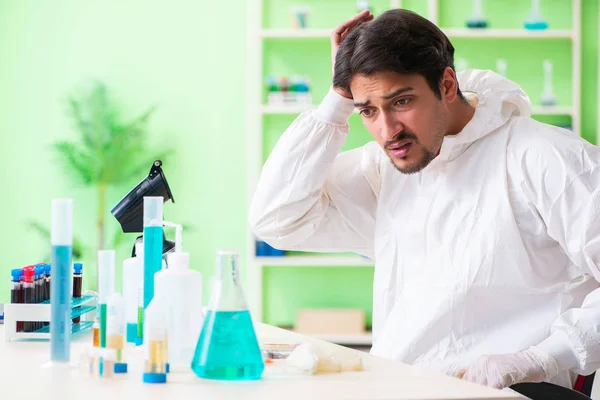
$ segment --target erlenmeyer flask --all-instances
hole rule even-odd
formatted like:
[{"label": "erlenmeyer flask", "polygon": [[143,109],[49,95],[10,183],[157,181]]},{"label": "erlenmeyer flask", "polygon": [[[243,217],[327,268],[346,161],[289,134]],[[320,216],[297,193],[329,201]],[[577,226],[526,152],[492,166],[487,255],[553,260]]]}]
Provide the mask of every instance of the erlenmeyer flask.
[{"label": "erlenmeyer flask", "polygon": [[216,257],[216,272],[209,305],[192,362],[192,368],[196,375],[202,378],[225,380],[242,380],[259,379],[264,369],[264,364],[241,284],[239,273],[239,253],[236,251],[218,250]]}]

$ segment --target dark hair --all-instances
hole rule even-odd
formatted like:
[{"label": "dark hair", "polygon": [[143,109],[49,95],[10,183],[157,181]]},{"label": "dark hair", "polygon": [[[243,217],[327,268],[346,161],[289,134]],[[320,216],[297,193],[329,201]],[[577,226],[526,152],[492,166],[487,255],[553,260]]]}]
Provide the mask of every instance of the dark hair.
[{"label": "dark hair", "polygon": [[[353,77],[357,75],[369,76],[376,73],[390,71],[405,75],[419,74],[423,76],[438,99],[441,99],[440,83],[446,66],[454,69],[454,48],[448,38],[435,24],[413,12],[402,9],[393,9],[386,12],[371,22],[362,25],[356,28],[343,40],[337,52],[334,73],[333,85],[350,92],[350,83]],[[459,89],[458,94],[462,99],[462,94]]]}]

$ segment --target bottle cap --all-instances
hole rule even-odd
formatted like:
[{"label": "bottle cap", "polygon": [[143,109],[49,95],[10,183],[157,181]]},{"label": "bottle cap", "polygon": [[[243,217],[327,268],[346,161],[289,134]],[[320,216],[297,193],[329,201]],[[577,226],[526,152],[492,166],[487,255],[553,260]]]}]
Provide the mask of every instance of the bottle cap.
[{"label": "bottle cap", "polygon": [[143,382],[146,383],[155,384],[166,383],[166,379],[167,379],[166,373],[144,373],[143,376]]},{"label": "bottle cap", "polygon": [[127,373],[128,371],[128,364],[126,363],[115,363],[114,368],[114,373],[120,374],[121,373]]},{"label": "bottle cap", "polygon": [[82,273],[82,269],[83,267],[82,263],[75,263],[74,266],[74,271],[76,274],[80,274]]},{"label": "bottle cap", "polygon": [[189,269],[189,253],[185,252],[176,252],[172,253],[168,253],[167,257],[169,269],[174,270]]},{"label": "bottle cap", "polygon": [[11,272],[12,279],[14,282],[18,282],[23,274],[23,270],[19,269],[12,269]]},{"label": "bottle cap", "polygon": [[28,268],[26,267],[23,272],[23,276],[27,282],[32,282],[33,279],[35,275],[35,272],[33,266],[30,267],[32,268]]}]

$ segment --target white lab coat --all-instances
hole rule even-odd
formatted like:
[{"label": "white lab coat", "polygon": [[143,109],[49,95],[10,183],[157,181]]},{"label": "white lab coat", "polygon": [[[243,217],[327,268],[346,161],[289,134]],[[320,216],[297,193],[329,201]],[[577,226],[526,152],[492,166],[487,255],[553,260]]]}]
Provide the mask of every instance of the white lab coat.
[{"label": "white lab coat", "polygon": [[550,381],[570,387],[575,373],[588,374],[600,368],[600,150],[569,131],[530,119],[530,100],[518,85],[490,71],[471,70],[458,75],[461,90],[477,93],[476,114],[459,134],[445,137],[439,155],[421,172],[407,176],[397,171],[375,141],[352,151],[339,153],[348,132],[347,121],[353,109],[352,102],[330,91],[319,107],[304,113],[286,130],[266,162],[249,212],[249,221],[256,235],[278,249],[317,251],[351,251],[375,258],[372,354],[450,374],[465,368],[479,356],[487,354],[513,353],[537,344],[557,360],[562,373]]}]

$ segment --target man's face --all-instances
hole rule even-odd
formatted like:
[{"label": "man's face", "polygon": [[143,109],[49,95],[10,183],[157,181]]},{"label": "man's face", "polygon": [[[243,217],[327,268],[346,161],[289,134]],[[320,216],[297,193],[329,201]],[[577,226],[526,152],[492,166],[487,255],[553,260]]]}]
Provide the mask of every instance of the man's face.
[{"label": "man's face", "polygon": [[443,95],[441,100],[436,97],[422,75],[403,75],[393,72],[380,72],[369,76],[358,75],[353,78],[350,86],[355,105],[359,111],[366,127],[387,154],[394,165],[400,172],[408,174],[418,172],[427,166],[438,154],[449,126],[448,108]]}]

